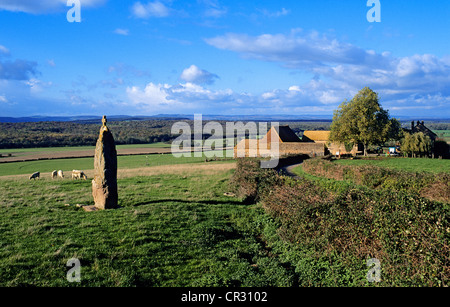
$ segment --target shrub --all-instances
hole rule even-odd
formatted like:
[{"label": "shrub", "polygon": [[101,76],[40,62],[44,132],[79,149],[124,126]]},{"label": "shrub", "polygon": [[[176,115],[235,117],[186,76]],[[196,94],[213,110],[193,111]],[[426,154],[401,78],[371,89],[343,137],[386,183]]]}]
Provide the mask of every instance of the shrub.
[{"label": "shrub", "polygon": [[[281,240],[288,243],[290,248],[281,247],[277,250],[291,261],[301,285],[368,285],[364,272],[368,272],[364,264],[367,259],[376,258],[382,263],[382,286],[448,286],[450,282],[450,268],[448,264],[450,251],[450,213],[448,205],[420,197],[419,194],[435,193],[440,189],[440,194],[448,200],[449,174],[442,174],[434,177],[424,173],[411,173],[371,167],[350,168],[317,159],[305,162],[304,170],[342,179],[347,178],[365,186],[334,181],[297,179],[280,176],[275,173],[259,169],[259,164],[253,160],[240,161],[237,168],[243,173],[235,174],[234,182],[243,185],[243,191],[251,190],[251,195],[255,195],[267,213],[274,219],[277,226],[276,233]],[[245,185],[250,185],[251,189],[244,189]],[[245,174],[252,175],[245,179]],[[272,233],[269,238],[274,241]]]},{"label": "shrub", "polygon": [[444,173],[436,175],[424,172],[409,172],[368,165],[359,166],[351,165],[340,165],[324,159],[312,159],[303,162],[303,170],[308,173],[317,176],[338,180],[349,180],[356,184],[366,186],[373,189],[384,189],[398,192],[403,191],[418,196],[426,197],[431,200],[435,200],[450,203],[450,176]]},{"label": "shrub", "polygon": [[262,195],[270,191],[270,187],[279,183],[280,179],[276,171],[271,169],[262,169],[260,166],[260,160],[255,158],[239,158],[237,160],[236,169],[230,181],[231,187],[238,197],[242,198],[245,202],[252,203],[259,201]]},{"label": "shrub", "polygon": [[277,186],[262,202],[266,211],[281,222],[278,233],[281,238],[304,251],[309,250],[314,261],[338,255],[339,262],[350,266],[356,258],[362,261],[374,257],[381,261],[385,285],[400,286],[420,285],[433,286],[449,285],[450,269],[448,265],[450,224],[448,208],[424,199],[413,197],[404,192],[392,193],[386,190],[350,189],[338,195],[325,191],[313,183],[303,180],[294,185]]}]

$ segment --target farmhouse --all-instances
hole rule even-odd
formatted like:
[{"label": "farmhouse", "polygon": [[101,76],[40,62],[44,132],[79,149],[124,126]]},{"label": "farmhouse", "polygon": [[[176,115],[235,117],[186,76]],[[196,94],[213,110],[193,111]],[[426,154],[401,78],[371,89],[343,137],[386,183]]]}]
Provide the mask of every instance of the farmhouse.
[{"label": "farmhouse", "polygon": [[416,126],[414,121],[412,121],[411,124],[411,129],[403,128],[403,131],[408,133],[413,134],[422,132],[424,135],[429,137],[430,138],[433,143],[438,137],[432,130],[431,130],[424,125],[424,121],[417,121],[417,122]]},{"label": "farmhouse", "polygon": [[[276,156],[280,157],[289,155],[304,154],[312,156],[323,156],[325,153],[325,149],[324,144],[313,142],[304,142],[287,126],[282,126],[272,127],[264,137],[258,140],[256,139],[244,139],[235,146],[234,151],[234,157],[257,157]],[[273,135],[277,139],[271,140]],[[272,143],[277,144],[272,147]]]},{"label": "farmhouse", "polygon": [[[349,154],[354,155],[362,153],[361,145],[347,146],[343,144],[334,143],[329,141],[330,131],[304,131],[302,140],[287,126],[272,127],[264,137],[260,139],[244,139],[235,146],[234,151],[234,157],[257,157],[276,156],[280,157],[290,155],[305,154],[311,156],[323,156],[330,153],[334,155],[338,155]],[[278,150],[275,145],[271,148],[271,143],[272,132],[276,139],[274,141],[278,146]]]},{"label": "farmhouse", "polygon": [[361,144],[349,145],[345,146],[347,145],[340,143],[329,142],[330,131],[304,131],[303,136],[303,142],[313,142],[317,143],[324,144],[325,148],[327,152],[333,155],[350,155],[348,154],[355,155],[363,153],[363,148]]}]

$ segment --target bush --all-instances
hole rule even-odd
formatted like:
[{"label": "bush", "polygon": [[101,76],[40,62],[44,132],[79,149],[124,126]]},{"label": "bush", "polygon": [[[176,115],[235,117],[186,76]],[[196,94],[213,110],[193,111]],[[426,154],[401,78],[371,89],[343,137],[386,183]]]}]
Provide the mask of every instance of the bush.
[{"label": "bush", "polygon": [[230,182],[232,189],[237,196],[248,203],[253,203],[260,200],[263,194],[268,192],[271,186],[273,186],[280,183],[280,179],[276,171],[271,169],[262,169],[260,166],[260,159],[252,158],[239,158],[237,160],[236,169]]},{"label": "bush", "polygon": [[450,282],[450,267],[448,263],[450,251],[450,213],[448,205],[420,197],[420,193],[436,191],[437,187],[448,192],[449,174],[442,174],[434,178],[422,173],[413,174],[374,167],[348,168],[317,159],[305,162],[304,169],[337,178],[349,178],[365,186],[341,182],[321,180],[294,179],[278,175],[266,170],[261,170],[256,160],[239,160],[233,183],[240,185],[241,191],[247,191],[258,200],[267,213],[275,220],[277,237],[288,244],[289,248],[275,242],[273,234],[268,235],[274,251],[278,252],[288,259],[295,268],[300,285],[323,285],[327,286],[346,285],[368,285],[364,272],[368,272],[364,262],[372,257],[380,260],[382,269],[382,286],[448,286]]},{"label": "bush", "polygon": [[397,192],[406,192],[418,196],[425,197],[431,200],[435,200],[450,203],[450,176],[444,173],[439,175],[423,172],[408,172],[367,165],[361,166],[336,164],[330,161],[323,159],[312,159],[303,162],[303,170],[308,173],[317,176],[338,180],[348,180],[358,185],[363,185],[373,189],[384,189]]},{"label": "bush", "polygon": [[400,286],[420,285],[433,286],[449,285],[450,269],[447,264],[450,251],[448,242],[450,229],[448,208],[424,199],[413,197],[406,193],[392,193],[386,190],[349,189],[340,195],[325,191],[313,183],[303,180],[295,184],[277,186],[262,202],[267,212],[282,222],[277,232],[282,239],[296,245],[303,251],[311,251],[314,261],[338,255],[338,261],[349,266],[356,259],[363,261],[370,258],[376,258],[381,260],[385,285]]}]

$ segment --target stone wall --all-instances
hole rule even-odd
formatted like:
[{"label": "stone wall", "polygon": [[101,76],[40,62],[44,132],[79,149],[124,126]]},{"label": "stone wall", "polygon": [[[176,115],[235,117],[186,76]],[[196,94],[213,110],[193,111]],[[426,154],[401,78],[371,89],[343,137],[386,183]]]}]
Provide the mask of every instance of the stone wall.
[{"label": "stone wall", "polygon": [[316,143],[281,143],[279,147],[280,154],[281,156],[285,155],[294,154],[306,154],[310,156],[323,156],[325,153],[325,149],[324,144]]},{"label": "stone wall", "polygon": [[[324,144],[318,143],[288,142],[290,143],[279,143],[279,156],[292,155],[305,154],[311,156],[323,156],[325,153],[325,148]],[[240,143],[235,147],[234,152],[234,157],[245,157],[268,156],[271,154],[271,151],[265,148],[265,144],[262,144],[261,148],[259,148],[259,144],[253,143],[246,143],[244,147],[244,143]]]}]

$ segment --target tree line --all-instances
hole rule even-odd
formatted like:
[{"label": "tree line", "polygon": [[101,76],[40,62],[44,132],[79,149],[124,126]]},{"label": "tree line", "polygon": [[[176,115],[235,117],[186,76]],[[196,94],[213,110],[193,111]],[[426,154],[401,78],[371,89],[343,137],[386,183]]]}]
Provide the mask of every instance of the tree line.
[{"label": "tree line", "polygon": [[[443,157],[445,158],[449,156],[449,145],[443,140],[437,139],[433,140],[428,136],[421,132],[412,134],[401,127],[400,121],[395,118],[391,118],[388,111],[382,108],[379,102],[378,94],[366,86],[354,96],[352,100],[348,101],[344,101],[334,113],[330,136],[330,141],[346,144],[363,144],[364,148],[364,155],[367,156],[369,146],[381,146],[390,141],[395,141],[401,144],[401,151],[406,156],[419,157]],[[442,123],[438,126],[445,128]]]},{"label": "tree line", "polygon": [[[80,146],[95,146],[98,137],[100,126],[98,123],[70,122],[26,122],[24,123],[0,123],[0,148],[24,148],[47,147]],[[117,144],[144,144],[171,141],[175,136],[171,135],[171,127],[174,121],[158,120],[149,120],[147,121],[111,121],[108,125],[113,132],[115,140]]]},{"label": "tree line", "polygon": [[[48,121],[40,122],[0,123],[0,149],[19,148],[55,147],[76,146],[95,146],[98,136],[101,124],[91,121],[73,121],[67,122]],[[112,129],[116,144],[149,144],[161,142],[170,142],[179,136],[172,133],[171,129],[174,124],[181,120],[167,120],[153,119],[151,120],[135,120],[109,121],[108,126]],[[305,121],[298,121],[296,122],[286,122],[282,124],[289,124],[298,135],[305,130],[329,130],[331,122],[321,121],[317,122]],[[193,130],[194,125],[194,120],[182,120],[190,125]],[[226,126],[226,121],[217,121],[224,127]],[[203,138],[209,138],[211,135],[204,135]],[[203,121],[204,126],[208,121]]]}]

